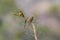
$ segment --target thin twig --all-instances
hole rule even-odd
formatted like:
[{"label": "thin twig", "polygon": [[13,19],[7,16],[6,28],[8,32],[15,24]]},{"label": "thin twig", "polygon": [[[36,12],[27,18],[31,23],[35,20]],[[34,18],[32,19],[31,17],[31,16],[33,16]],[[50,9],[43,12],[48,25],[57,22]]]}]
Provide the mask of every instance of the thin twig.
[{"label": "thin twig", "polygon": [[35,40],[37,40],[37,38],[35,26],[33,23],[31,23],[32,25],[33,30],[34,34],[34,36]]},{"label": "thin twig", "polygon": [[32,24],[32,28],[34,33],[34,36],[35,40],[37,40],[37,38],[35,26],[32,22],[34,17],[32,16],[31,18],[27,19],[26,18],[21,10],[19,13],[19,16],[23,17],[25,19],[25,23],[24,28],[25,26],[27,21]]}]

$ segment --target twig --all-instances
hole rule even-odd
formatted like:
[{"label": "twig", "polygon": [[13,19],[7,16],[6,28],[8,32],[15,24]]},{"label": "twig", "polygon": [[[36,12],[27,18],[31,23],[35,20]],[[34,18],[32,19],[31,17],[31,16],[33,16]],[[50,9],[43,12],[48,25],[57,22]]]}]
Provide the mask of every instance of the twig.
[{"label": "twig", "polygon": [[21,10],[19,13],[19,16],[23,17],[25,20],[25,25],[24,25],[25,27],[27,20],[29,24],[30,22],[32,24],[32,28],[34,33],[34,36],[35,40],[37,40],[37,38],[35,26],[32,22],[34,17],[32,16],[31,18],[27,19],[26,18]]},{"label": "twig", "polygon": [[31,23],[32,25],[33,30],[34,34],[34,36],[35,40],[37,40],[37,38],[35,26],[33,23]]}]

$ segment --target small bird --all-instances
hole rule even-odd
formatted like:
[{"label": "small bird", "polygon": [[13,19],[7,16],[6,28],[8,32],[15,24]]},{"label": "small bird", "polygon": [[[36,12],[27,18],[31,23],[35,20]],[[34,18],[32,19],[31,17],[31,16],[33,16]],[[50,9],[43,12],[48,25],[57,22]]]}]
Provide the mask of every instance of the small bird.
[{"label": "small bird", "polygon": [[25,17],[22,11],[19,11],[18,15],[22,17]]}]

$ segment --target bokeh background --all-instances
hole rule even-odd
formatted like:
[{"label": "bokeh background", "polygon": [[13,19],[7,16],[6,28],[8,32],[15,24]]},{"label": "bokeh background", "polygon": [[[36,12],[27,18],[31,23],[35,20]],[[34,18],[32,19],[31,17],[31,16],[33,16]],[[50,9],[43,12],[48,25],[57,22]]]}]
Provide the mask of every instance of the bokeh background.
[{"label": "bokeh background", "polygon": [[25,25],[24,20],[25,22],[24,18],[23,18],[19,16],[15,16],[14,14],[18,14],[19,11],[22,11],[26,17],[29,17],[34,16],[34,21],[33,22],[35,25],[37,34],[38,40],[60,40],[60,0],[0,0],[0,40],[34,40],[34,36],[33,31],[31,27],[32,26],[27,24],[25,28],[24,27],[24,23]]}]

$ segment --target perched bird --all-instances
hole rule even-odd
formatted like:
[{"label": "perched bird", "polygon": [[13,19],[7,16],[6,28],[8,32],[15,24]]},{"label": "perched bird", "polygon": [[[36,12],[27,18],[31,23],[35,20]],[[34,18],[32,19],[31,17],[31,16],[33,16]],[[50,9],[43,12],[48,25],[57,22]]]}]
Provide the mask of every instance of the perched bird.
[{"label": "perched bird", "polygon": [[19,11],[18,15],[22,17],[25,17],[22,11]]}]

